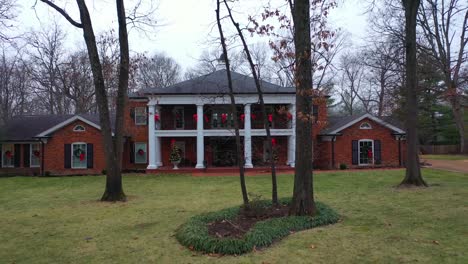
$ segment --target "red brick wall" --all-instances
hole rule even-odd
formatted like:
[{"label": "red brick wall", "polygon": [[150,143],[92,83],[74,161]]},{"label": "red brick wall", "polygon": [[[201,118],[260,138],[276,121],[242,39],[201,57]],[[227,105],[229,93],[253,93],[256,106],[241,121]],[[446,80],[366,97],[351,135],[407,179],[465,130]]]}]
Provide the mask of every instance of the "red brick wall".
[{"label": "red brick wall", "polygon": [[[346,164],[348,168],[357,167],[362,167],[364,166],[352,165],[352,140],[370,139],[375,140],[381,140],[381,149],[382,163],[374,166],[387,167],[395,167],[399,166],[398,149],[398,142],[392,134],[391,130],[369,119],[365,119],[362,121],[357,123],[352,126],[347,128],[341,132],[344,135],[336,137],[335,148],[335,168],[339,168],[339,164]],[[321,142],[318,144],[317,159],[316,164],[317,168],[329,168],[331,165],[331,142]],[[359,129],[360,123],[367,122],[372,125],[372,129]],[[404,163],[405,141],[402,141],[402,160]]]},{"label": "red brick wall", "polygon": [[[53,175],[70,175],[93,174],[100,174],[105,168],[105,162],[101,131],[85,123],[78,120],[64,127],[52,134],[52,138],[49,139],[45,146],[44,160],[45,162],[44,170],[49,172]],[[64,153],[64,144],[71,144],[76,142],[90,143],[93,144],[94,163],[92,169],[65,169],[64,162],[64,155],[72,155],[68,153]],[[82,132],[76,132],[72,129],[77,125],[82,125],[86,130]]]},{"label": "red brick wall", "polygon": [[[21,145],[20,150],[20,165],[19,167],[7,168],[2,168],[1,165],[1,159],[0,162],[0,175],[10,175],[14,176],[21,175],[40,175],[41,171],[40,167],[25,167],[24,164],[24,145],[29,145],[29,143],[25,143],[23,144],[19,144]],[[28,156],[31,153],[27,153]]]},{"label": "red brick wall", "polygon": [[[125,170],[143,170],[147,168],[147,164],[139,164],[131,163],[131,158],[130,158],[133,153],[133,143],[138,142],[146,142],[148,145],[148,121],[146,125],[136,125],[134,120],[131,114],[133,108],[138,107],[147,107],[147,100],[132,100],[130,99],[126,107],[124,118],[124,133],[127,138],[124,146],[124,150],[122,162],[122,168]],[[154,116],[148,116],[148,120],[150,118],[154,118]],[[149,158],[147,155],[147,160]],[[148,156],[148,149],[147,152]]]}]

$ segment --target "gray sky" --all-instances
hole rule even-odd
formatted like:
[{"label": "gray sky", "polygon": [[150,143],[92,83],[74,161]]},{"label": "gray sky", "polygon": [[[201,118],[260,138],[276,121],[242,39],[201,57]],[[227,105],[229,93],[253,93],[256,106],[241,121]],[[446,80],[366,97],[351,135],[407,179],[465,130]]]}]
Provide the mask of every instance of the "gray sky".
[{"label": "gray sky", "polygon": [[[158,5],[155,15],[160,26],[146,35],[133,30],[130,33],[130,48],[135,51],[142,52],[164,52],[175,59],[185,68],[193,66],[203,49],[213,46],[213,38],[217,36],[217,29],[213,28],[215,20],[215,0],[159,0],[154,3]],[[34,1],[28,0],[19,0],[21,13],[17,20],[17,31],[22,32],[41,27],[45,27],[55,19],[67,33],[67,46],[72,49],[76,45],[82,45],[81,30],[73,27],[53,10],[39,1],[33,9]],[[334,26],[350,33],[350,39],[354,44],[359,44],[365,33],[366,23],[365,15],[362,15],[363,6],[362,1],[354,0],[342,0],[338,8],[332,10],[330,19]],[[100,0],[98,1],[87,1],[92,17],[96,32],[104,31],[116,26],[116,19],[114,1],[108,0]],[[250,14],[258,14],[262,9],[262,3],[268,0],[241,0],[242,5],[234,8],[238,11],[236,15],[239,20],[244,19]],[[74,18],[78,18],[75,1],[64,1],[66,9]],[[257,39],[249,39],[250,42],[268,41],[265,39]],[[131,4],[126,2],[128,8]]]}]

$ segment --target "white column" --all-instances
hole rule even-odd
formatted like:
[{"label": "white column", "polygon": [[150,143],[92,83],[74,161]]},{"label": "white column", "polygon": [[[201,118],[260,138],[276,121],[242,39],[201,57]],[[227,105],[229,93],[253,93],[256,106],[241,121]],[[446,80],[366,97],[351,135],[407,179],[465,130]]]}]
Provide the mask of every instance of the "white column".
[{"label": "white column", "polygon": [[149,110],[148,127],[148,165],[147,169],[157,169],[156,160],[156,152],[155,139],[156,141],[155,132],[155,121],[154,117],[155,111],[155,106],[155,104],[148,105]]},{"label": "white column", "polygon": [[289,112],[292,116],[291,123],[292,135],[288,137],[288,160],[287,165],[292,166],[290,167],[295,167],[295,163],[296,139],[296,128],[295,130],[296,124],[296,105],[292,103],[289,107]]},{"label": "white column", "polygon": [[197,104],[197,163],[195,168],[200,169],[206,168],[205,167],[203,163],[204,163],[204,143],[203,122],[203,104]]},{"label": "white column", "polygon": [[161,142],[161,137],[158,136],[158,132],[159,132],[162,126],[161,127],[162,118],[161,111],[159,106],[156,106],[155,111],[155,115],[156,113],[159,117],[159,123],[154,133],[155,134],[154,138],[155,138],[155,153],[156,166],[158,167],[162,167],[163,165],[162,161]]},{"label": "white column", "polygon": [[247,168],[253,168],[252,159],[252,153],[251,132],[251,104],[246,104],[244,108],[244,153],[245,163],[244,167]]}]

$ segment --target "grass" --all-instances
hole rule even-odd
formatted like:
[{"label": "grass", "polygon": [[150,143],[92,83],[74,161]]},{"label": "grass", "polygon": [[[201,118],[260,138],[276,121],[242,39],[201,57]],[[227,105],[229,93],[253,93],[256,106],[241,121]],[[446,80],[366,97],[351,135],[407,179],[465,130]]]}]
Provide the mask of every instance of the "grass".
[{"label": "grass", "polygon": [[466,155],[453,155],[446,154],[448,155],[423,155],[422,154],[421,159],[426,160],[424,159],[442,160],[468,160],[468,156]]},{"label": "grass", "polygon": [[[0,263],[271,263],[384,263],[407,262],[432,263],[468,263],[468,226],[465,221],[468,217],[468,175],[425,169],[423,173],[427,182],[435,185],[428,189],[398,190],[392,187],[403,179],[404,170],[322,173],[315,176],[316,198],[336,210],[342,217],[342,221],[334,225],[316,228],[292,234],[267,249],[238,256],[215,257],[192,252],[178,243],[174,236],[176,229],[195,215],[241,204],[241,196],[237,177],[215,177],[199,178],[173,175],[163,176],[124,176],[124,188],[130,198],[128,203],[102,203],[95,201],[102,195],[105,177],[28,178],[24,177],[0,178]],[[249,192],[261,194],[268,199],[271,187],[269,177],[247,177]],[[289,197],[292,192],[293,176],[281,175],[278,180],[280,197]]]}]

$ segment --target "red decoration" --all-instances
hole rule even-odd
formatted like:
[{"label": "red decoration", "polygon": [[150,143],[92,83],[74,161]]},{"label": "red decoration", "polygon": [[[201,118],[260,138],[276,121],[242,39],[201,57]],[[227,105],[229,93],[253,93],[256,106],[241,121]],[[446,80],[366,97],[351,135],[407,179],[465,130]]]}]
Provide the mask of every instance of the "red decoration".
[{"label": "red decoration", "polygon": [[209,123],[209,120],[207,115],[205,113],[204,115],[204,119],[206,123]]},{"label": "red decoration", "polygon": [[198,121],[198,115],[197,114],[193,114],[193,119],[196,121]]},{"label": "red decoration", "polygon": [[277,142],[275,138],[272,138],[271,140],[272,146],[276,146],[277,144]]},{"label": "red decoration", "polygon": [[160,120],[160,118],[158,114],[155,114],[154,116],[154,120],[157,122],[161,121]]},{"label": "red decoration", "polygon": [[40,152],[36,150],[37,151],[33,151],[33,155],[36,157],[39,157],[40,156]]},{"label": "red decoration", "polygon": [[6,150],[5,155],[7,158],[11,158],[12,156],[12,152],[11,151],[7,151]]},{"label": "red decoration", "polygon": [[85,154],[82,152],[79,156],[80,161],[83,161],[85,158]]},{"label": "red decoration", "polygon": [[288,112],[287,111],[287,116],[288,120],[291,120],[292,118],[292,114]]},{"label": "red decoration", "polygon": [[368,153],[368,158],[372,158],[373,156],[372,150],[370,149],[369,148],[367,155]]},{"label": "red decoration", "polygon": [[256,115],[255,114],[251,114],[251,118],[252,120],[256,120]]},{"label": "red decoration", "polygon": [[245,119],[245,114],[241,114],[240,117],[240,119],[243,123]]},{"label": "red decoration", "polygon": [[176,141],[175,139],[171,139],[171,147],[175,145]]},{"label": "red decoration", "polygon": [[221,119],[222,123],[226,123],[227,119],[227,114],[223,113],[222,115],[221,113]]},{"label": "red decoration", "polygon": [[271,122],[273,121],[273,115],[272,114],[268,114],[268,121]]},{"label": "red decoration", "polygon": [[145,153],[146,152],[142,149],[140,149],[137,151],[138,155],[143,156]]}]

